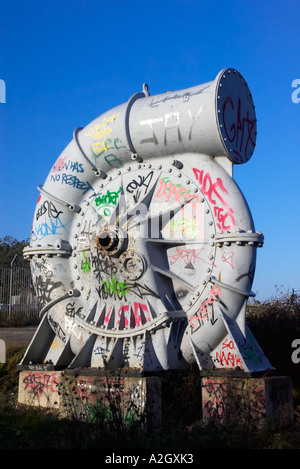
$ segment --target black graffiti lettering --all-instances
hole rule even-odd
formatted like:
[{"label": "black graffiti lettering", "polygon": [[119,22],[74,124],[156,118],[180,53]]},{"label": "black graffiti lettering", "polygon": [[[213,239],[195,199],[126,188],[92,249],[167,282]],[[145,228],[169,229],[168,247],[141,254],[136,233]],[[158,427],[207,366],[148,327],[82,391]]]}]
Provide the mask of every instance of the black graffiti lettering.
[{"label": "black graffiti lettering", "polygon": [[53,329],[56,334],[59,338],[61,340],[65,343],[66,341],[66,335],[65,333],[57,321],[55,321],[51,315],[48,318],[49,323]]},{"label": "black graffiti lettering", "polygon": [[42,259],[40,262],[36,260],[33,257],[33,262],[37,268],[39,268],[42,272],[43,270],[44,275],[48,277],[53,277],[53,273],[48,267],[45,259]]},{"label": "black graffiti lettering", "polygon": [[58,211],[53,202],[47,200],[45,201],[44,201],[40,208],[37,211],[36,216],[36,220],[37,220],[43,215],[47,212],[50,219],[51,218],[56,218],[62,213],[64,213],[62,211]]},{"label": "black graffiti lettering", "polygon": [[208,304],[211,308],[209,312],[208,311],[204,311],[199,315],[193,316],[191,332],[192,334],[194,333],[202,326],[207,322],[210,322],[212,326],[213,325],[217,322],[219,318],[215,317],[214,304],[212,303],[208,303]]},{"label": "black graffiti lettering", "polygon": [[96,273],[95,278],[99,280],[99,282],[103,280],[102,276],[103,276],[104,273],[105,275],[110,277],[111,279],[117,272],[117,268],[108,257],[103,257],[102,253],[98,250],[96,255],[92,255],[92,268],[94,275]]},{"label": "black graffiti lettering", "polygon": [[153,176],[153,171],[151,171],[146,177],[139,175],[138,177],[138,181],[137,179],[133,179],[126,187],[126,191],[132,194],[133,193],[135,192],[134,197],[135,202],[138,202],[141,192],[140,188],[145,187],[144,194],[146,194],[150,184]]},{"label": "black graffiti lettering", "polygon": [[35,287],[36,294],[38,298],[38,302],[40,307],[44,306],[52,300],[51,296],[54,290],[61,286],[63,282],[55,282],[51,281],[48,277],[44,282],[42,275],[39,275],[36,280]]},{"label": "black graffiti lettering", "polygon": [[126,296],[122,291],[118,292],[115,292],[111,290],[108,290],[108,289],[105,283],[104,283],[98,287],[96,287],[96,291],[97,291],[100,298],[105,300],[113,297],[114,300],[118,299],[127,301]]},{"label": "black graffiti lettering", "polygon": [[80,313],[83,308],[84,307],[79,307],[76,312],[75,307],[75,302],[71,303],[71,302],[67,304],[66,309],[66,315],[72,318],[74,318],[76,314],[80,316]]},{"label": "black graffiti lettering", "polygon": [[[235,145],[234,153],[236,154],[238,158],[242,158],[248,153],[248,145],[250,144],[251,150],[255,145],[255,119],[249,119],[249,111],[244,115],[242,117],[241,105],[242,103],[240,97],[238,100],[238,104],[234,103],[230,97],[227,97],[224,102],[223,107],[223,118],[225,134],[229,141]],[[230,118],[233,112],[235,118]],[[231,112],[228,112],[228,105]]]},{"label": "black graffiti lettering", "polygon": [[[202,381],[202,392],[204,396],[204,403],[203,410],[207,418],[214,422],[219,423],[224,421],[234,415],[238,416],[240,422],[247,422],[248,425],[251,418],[252,424],[258,424],[265,415],[265,398],[264,387],[260,384],[256,384],[249,386],[241,386],[243,380],[228,380],[224,379],[222,383],[210,378]],[[249,412],[249,402],[255,402],[255,406],[251,405],[251,412]],[[279,392],[278,398],[281,399],[282,394]]]},{"label": "black graffiti lettering", "polygon": [[124,367],[129,367],[129,357],[130,359],[129,350],[129,345],[127,342],[124,347],[123,353],[124,363]]},{"label": "black graffiti lettering", "polygon": [[57,380],[56,373],[50,374],[52,375],[47,374],[35,373],[30,373],[23,379],[23,383],[26,389],[31,389],[31,390],[35,396],[41,396],[42,394],[49,395],[47,394],[55,392],[55,387],[59,384]]},{"label": "black graffiti lettering", "polygon": [[135,294],[140,298],[142,299],[143,298],[146,296],[152,296],[156,298],[160,298],[161,297],[147,286],[148,285],[143,285],[137,282],[127,282],[127,286],[130,291],[131,292]]}]

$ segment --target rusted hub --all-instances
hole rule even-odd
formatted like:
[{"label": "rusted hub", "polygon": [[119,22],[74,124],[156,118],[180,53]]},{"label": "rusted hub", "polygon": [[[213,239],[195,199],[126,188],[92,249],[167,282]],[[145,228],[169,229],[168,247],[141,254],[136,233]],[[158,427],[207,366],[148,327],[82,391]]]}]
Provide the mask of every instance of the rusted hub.
[{"label": "rusted hub", "polygon": [[109,255],[113,255],[117,257],[126,249],[127,243],[127,236],[125,232],[116,227],[112,227],[110,228],[106,228],[100,232],[96,239],[96,243],[97,247],[101,249],[105,254],[105,252]]}]

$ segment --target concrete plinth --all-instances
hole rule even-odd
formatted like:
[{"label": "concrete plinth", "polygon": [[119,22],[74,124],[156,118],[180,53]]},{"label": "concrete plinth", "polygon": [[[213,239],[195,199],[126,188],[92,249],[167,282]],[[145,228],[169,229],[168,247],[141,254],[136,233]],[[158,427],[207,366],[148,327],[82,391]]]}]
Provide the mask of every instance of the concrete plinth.
[{"label": "concrete plinth", "polygon": [[30,406],[34,406],[46,408],[53,408],[60,409],[61,398],[59,388],[62,378],[62,372],[58,371],[46,370],[41,366],[41,370],[34,366],[31,371],[30,367],[26,370],[20,371],[19,376],[18,402]]},{"label": "concrete plinth", "polygon": [[126,376],[116,373],[104,374],[95,370],[50,371],[40,370],[21,370],[19,377],[19,390],[18,401],[23,404],[58,409],[61,417],[72,418],[89,422],[98,421],[105,423],[112,421],[122,424],[131,423],[137,421],[156,427],[160,425],[162,420],[161,411],[161,380],[156,377]]},{"label": "concrete plinth", "polygon": [[204,423],[212,422],[219,424],[231,419],[259,428],[266,419],[273,419],[281,428],[293,424],[294,415],[291,378],[274,376],[269,377],[229,376],[200,376],[199,371],[190,373],[171,372],[155,376],[144,376],[139,373],[120,370],[107,371],[94,369],[65,370],[63,371],[39,369],[20,370],[18,403],[35,406],[58,409],[60,416],[90,422],[129,424],[135,422],[142,422],[145,426],[158,427],[178,422],[188,424],[203,419]]},{"label": "concrete plinth", "polygon": [[279,427],[286,427],[293,424],[294,420],[294,414],[292,390],[292,383],[290,378],[285,376],[281,377],[276,376],[266,377],[224,377],[208,376],[202,378],[202,396],[203,418],[206,423],[213,421],[216,423],[223,423],[230,419],[234,419],[240,423],[251,424],[259,428],[267,419],[274,420]]}]

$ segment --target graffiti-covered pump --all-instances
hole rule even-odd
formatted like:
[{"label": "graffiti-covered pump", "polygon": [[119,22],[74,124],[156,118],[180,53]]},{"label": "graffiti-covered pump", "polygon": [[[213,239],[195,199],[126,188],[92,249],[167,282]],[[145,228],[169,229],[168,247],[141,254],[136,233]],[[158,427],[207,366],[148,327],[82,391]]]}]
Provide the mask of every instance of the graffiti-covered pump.
[{"label": "graffiti-covered pump", "polygon": [[256,260],[256,249],[264,243],[262,233],[256,232],[247,203],[232,176],[232,165],[246,163],[252,156],[256,138],[256,119],[252,97],[245,81],[238,71],[228,68],[220,72],[214,81],[183,90],[150,96],[147,85],[127,102],[103,114],[85,127],[75,129],[72,140],[55,162],[43,186],[39,186],[40,193],[34,215],[30,246],[24,250],[25,257],[30,259],[33,281],[41,309],[41,323],[23,358],[22,365],[44,364],[64,368],[128,368],[147,372],[183,368],[196,361],[200,369],[239,368],[247,372],[272,368],[246,325],[246,305],[251,292]]}]

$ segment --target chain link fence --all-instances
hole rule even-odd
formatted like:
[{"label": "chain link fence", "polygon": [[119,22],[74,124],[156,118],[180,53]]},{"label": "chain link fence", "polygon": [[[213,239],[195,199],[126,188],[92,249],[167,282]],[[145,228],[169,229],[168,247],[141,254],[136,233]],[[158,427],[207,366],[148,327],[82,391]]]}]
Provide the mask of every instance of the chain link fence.
[{"label": "chain link fence", "polygon": [[39,320],[39,307],[37,299],[35,295],[32,281],[30,268],[13,266],[13,267],[0,267],[0,322],[12,322],[37,323]]}]

